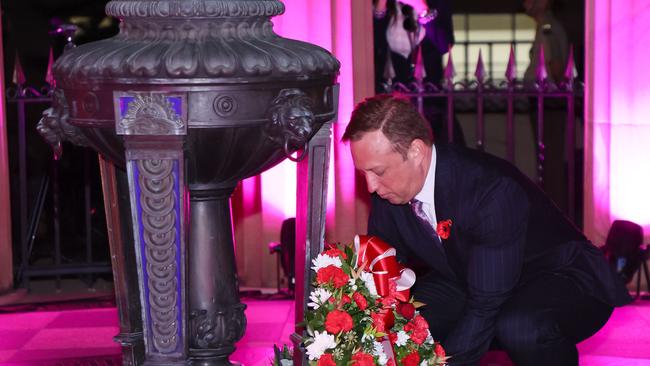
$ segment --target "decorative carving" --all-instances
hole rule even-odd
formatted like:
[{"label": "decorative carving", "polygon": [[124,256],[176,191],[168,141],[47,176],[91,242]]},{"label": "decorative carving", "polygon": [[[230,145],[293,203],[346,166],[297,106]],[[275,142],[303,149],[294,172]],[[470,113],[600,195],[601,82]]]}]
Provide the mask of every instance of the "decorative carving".
[{"label": "decorative carving", "polygon": [[176,215],[177,192],[175,190],[174,160],[137,160],[138,184],[140,191],[140,221],[142,233],[142,250],[146,263],[146,281],[148,289],[148,296],[146,300],[149,306],[150,328],[153,345],[160,353],[170,353],[177,350],[179,338],[179,328],[178,319],[180,310],[177,305],[180,294],[180,285],[177,276],[177,242],[176,238],[180,219]]},{"label": "decorative carving", "polygon": [[[178,103],[179,99],[181,105],[180,110],[184,109],[181,97],[170,97],[164,94],[156,93],[143,94],[141,93],[135,93],[132,97],[125,94],[119,97],[119,101],[116,105],[117,120],[117,124],[116,128],[117,134],[126,135],[182,135],[186,133],[186,124],[179,115],[179,112],[172,103],[171,99],[175,98]],[[128,105],[125,112],[124,109],[124,104]]]},{"label": "decorative carving", "polygon": [[275,0],[221,0],[187,1],[169,0],[147,1],[133,1],[123,0],[119,1],[113,0],[106,5],[106,14],[119,18],[134,17],[199,17],[203,16],[212,17],[230,17],[263,16],[273,16],[283,14],[285,9],[283,4],[279,1]]},{"label": "decorative carving", "polygon": [[95,113],[99,110],[99,101],[97,96],[94,92],[90,91],[88,92],[87,92],[83,99],[82,104],[82,108],[84,112],[92,116]]},{"label": "decorative carving", "polygon": [[220,310],[210,313],[206,309],[196,310],[192,310],[190,315],[191,319],[191,326],[194,346],[197,348],[214,348],[224,346],[231,346],[243,337],[247,322],[244,312],[246,305],[240,303],[232,306],[224,310]]},{"label": "decorative carving", "polygon": [[215,98],[213,104],[213,109],[219,116],[224,117],[228,117],[233,115],[236,111],[238,106],[237,101],[233,97],[226,95],[220,95]]},{"label": "decorative carving", "polygon": [[79,86],[80,81],[92,80],[96,83],[115,78],[129,78],[184,79],[177,82],[186,82],[188,78],[204,79],[225,77],[230,78],[244,77],[257,78],[261,76],[278,77],[309,75],[315,77],[336,74],[341,64],[326,50],[317,46],[280,37],[274,33],[272,22],[266,17],[255,17],[244,20],[225,18],[187,20],[162,18],[130,20],[123,19],[119,36],[120,48],[114,46],[119,40],[112,38],[79,46],[63,54],[54,65],[54,72],[59,86]]},{"label": "decorative carving", "polygon": [[69,115],[69,111],[63,90],[59,89],[54,90],[52,102],[52,106],[44,111],[41,118],[36,127],[38,132],[47,142],[52,147],[56,160],[62,156],[62,142],[67,141],[79,146],[90,146],[86,137],[79,128],[68,123]]},{"label": "decorative carving", "polygon": [[332,109],[333,89],[331,86],[327,86],[324,90],[323,95],[323,104],[328,110]]},{"label": "decorative carving", "polygon": [[281,146],[295,149],[304,146],[309,140],[314,129],[315,120],[312,108],[312,100],[305,93],[298,89],[283,89],[273,101],[269,109],[268,116],[271,122],[266,126],[265,133],[268,138],[277,144]]}]

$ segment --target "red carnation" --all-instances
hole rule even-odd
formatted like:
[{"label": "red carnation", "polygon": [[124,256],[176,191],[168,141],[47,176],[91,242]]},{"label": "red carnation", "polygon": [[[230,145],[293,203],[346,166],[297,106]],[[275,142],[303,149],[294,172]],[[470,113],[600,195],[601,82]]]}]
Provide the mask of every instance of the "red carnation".
[{"label": "red carnation", "polygon": [[399,301],[396,299],[397,289],[397,285],[395,279],[390,279],[389,282],[389,293],[385,295],[383,294],[379,294],[381,295],[380,302],[384,308],[388,308],[393,307],[391,306],[395,304]]},{"label": "red carnation", "polygon": [[392,296],[385,296],[380,300],[383,308],[391,308],[393,304],[394,304],[398,301]]},{"label": "red carnation", "polygon": [[359,308],[362,311],[366,309],[368,304],[366,298],[358,292],[355,292],[352,297],[356,304]]},{"label": "red carnation", "polygon": [[369,354],[362,352],[358,352],[352,356],[352,366],[373,366],[375,365],[373,356]]},{"label": "red carnation", "polygon": [[414,305],[410,303],[404,303],[400,302],[399,304],[398,302],[396,309],[398,313],[399,314],[408,320],[412,319],[414,315],[416,310]]},{"label": "red carnation", "polygon": [[342,331],[346,332],[351,330],[353,326],[353,321],[351,316],[347,312],[338,310],[332,310],[327,316],[325,322],[325,328],[328,332],[332,334],[336,334]]},{"label": "red carnation", "polygon": [[329,265],[329,266],[319,269],[317,273],[317,283],[320,284],[332,283],[335,288],[339,288],[343,286],[348,283],[349,277],[342,269],[337,267],[333,265]]},{"label": "red carnation", "polygon": [[425,341],[429,334],[426,329],[422,330],[414,330],[409,336],[412,341],[417,344],[420,345]]},{"label": "red carnation", "polygon": [[415,318],[404,326],[404,332],[411,332],[409,336],[411,340],[413,340],[417,344],[421,344],[425,341],[429,334],[428,331],[428,324],[425,319],[421,316],[416,316]]},{"label": "red carnation", "polygon": [[398,338],[397,333],[389,333],[389,335],[388,336],[391,344],[395,344],[397,342]]},{"label": "red carnation", "polygon": [[386,331],[386,326],[384,321],[384,317],[381,315],[375,312],[371,313],[371,317],[373,321],[373,327],[379,332],[385,333]]},{"label": "red carnation", "polygon": [[417,351],[413,351],[402,359],[401,361],[404,366],[419,366],[420,361],[420,357]]},{"label": "red carnation", "polygon": [[393,327],[395,320],[393,312],[384,308],[380,313],[371,313],[371,317],[373,320],[373,327],[379,332],[386,333]]},{"label": "red carnation", "polygon": [[427,322],[422,316],[418,315],[411,321],[415,323],[416,329],[420,330],[421,329],[429,329],[429,326]]},{"label": "red carnation", "polygon": [[438,222],[437,226],[436,231],[438,235],[441,239],[446,239],[450,236],[450,232],[452,224],[452,220],[450,219],[446,219],[448,220],[443,220]]},{"label": "red carnation", "polygon": [[339,305],[341,307],[352,302],[351,298],[349,296],[344,294],[342,297],[340,302]]},{"label": "red carnation", "polygon": [[322,252],[322,254],[335,258],[340,256],[341,257],[344,259],[347,259],[347,256],[344,251],[341,250],[335,247],[333,247]]},{"label": "red carnation", "polygon": [[387,363],[386,366],[396,366],[395,361],[391,358],[390,358]]},{"label": "red carnation", "polygon": [[429,328],[428,324],[424,318],[422,316],[418,315],[404,326],[404,332],[408,332],[412,330],[420,330],[427,329]]},{"label": "red carnation", "polygon": [[336,366],[336,362],[335,362],[332,354],[327,353],[322,355],[321,356],[317,362],[317,366]]},{"label": "red carnation", "polygon": [[436,343],[434,348],[434,352],[436,355],[437,356],[443,358],[446,356],[446,353],[444,349],[440,343]]}]

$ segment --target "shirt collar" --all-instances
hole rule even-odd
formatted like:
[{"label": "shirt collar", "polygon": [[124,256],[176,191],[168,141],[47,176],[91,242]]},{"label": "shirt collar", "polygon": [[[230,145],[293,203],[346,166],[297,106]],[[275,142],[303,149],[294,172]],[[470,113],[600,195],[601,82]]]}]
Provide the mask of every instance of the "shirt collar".
[{"label": "shirt collar", "polygon": [[435,145],[432,145],[431,161],[424,184],[421,190],[414,198],[422,202],[430,205],[430,207],[434,207],[435,172],[436,164],[436,157],[437,157]]}]

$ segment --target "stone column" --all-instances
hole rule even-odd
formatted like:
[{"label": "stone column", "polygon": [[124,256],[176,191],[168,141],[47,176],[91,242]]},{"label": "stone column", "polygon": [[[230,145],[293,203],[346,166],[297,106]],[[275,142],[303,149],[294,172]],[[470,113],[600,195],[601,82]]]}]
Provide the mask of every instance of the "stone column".
[{"label": "stone column", "polygon": [[190,313],[190,355],[193,365],[230,365],[229,356],[235,351],[235,342],[243,337],[246,326],[245,310],[246,306],[240,302],[233,243],[230,198],[235,186],[221,188],[201,189],[190,188],[191,221],[190,226],[191,248],[189,253],[190,283],[189,305]]}]

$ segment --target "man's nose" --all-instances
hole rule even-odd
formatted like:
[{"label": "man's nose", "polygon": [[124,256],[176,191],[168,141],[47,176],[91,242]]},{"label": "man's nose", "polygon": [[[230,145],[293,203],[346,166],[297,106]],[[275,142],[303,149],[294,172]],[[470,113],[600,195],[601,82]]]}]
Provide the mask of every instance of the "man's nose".
[{"label": "man's nose", "polygon": [[374,193],[377,189],[378,184],[376,179],[370,175],[366,175],[367,188],[369,193]]}]

